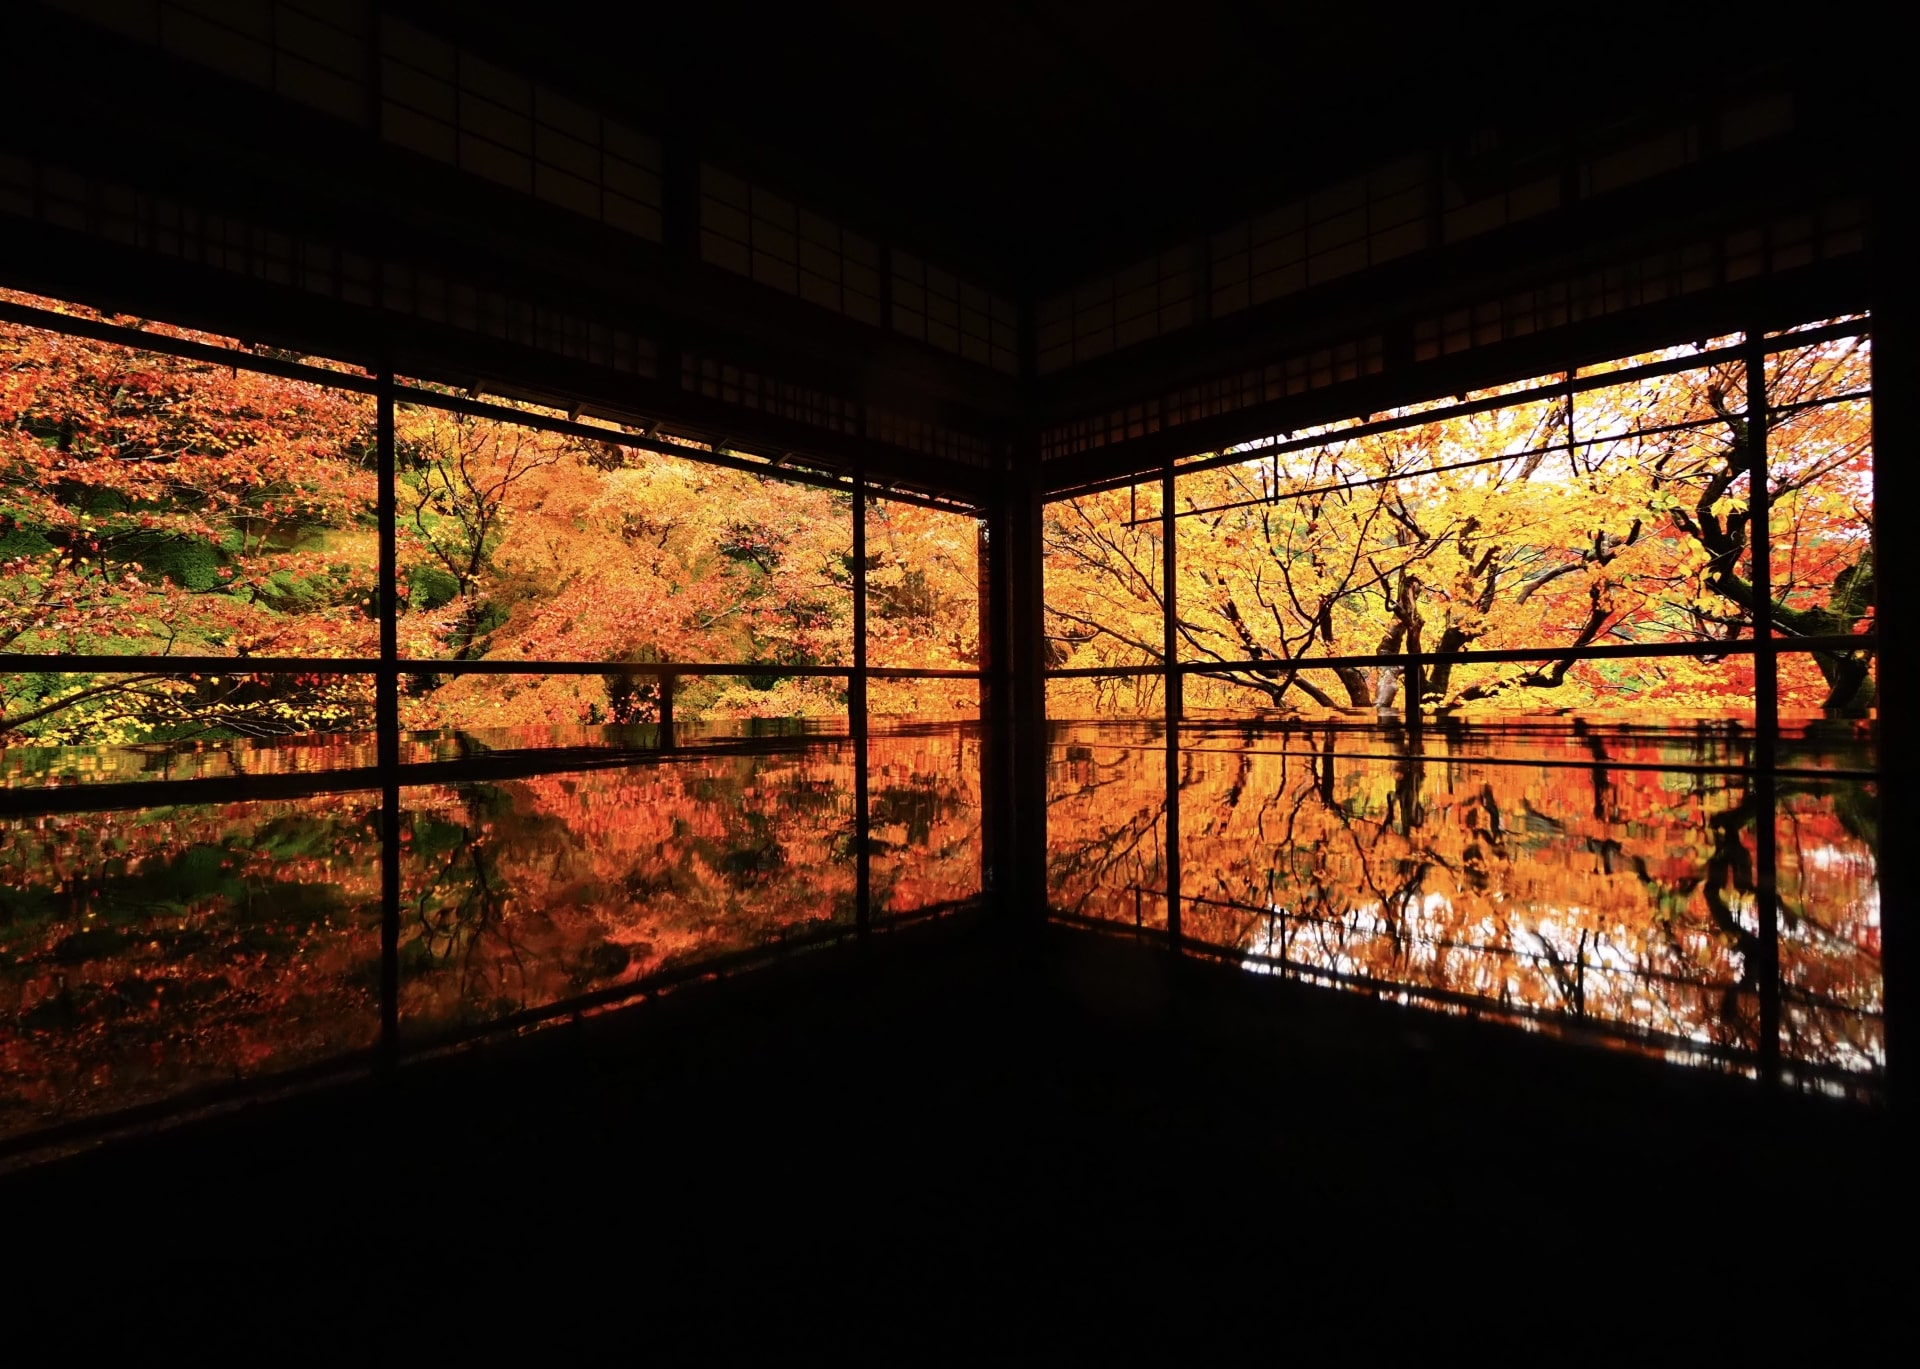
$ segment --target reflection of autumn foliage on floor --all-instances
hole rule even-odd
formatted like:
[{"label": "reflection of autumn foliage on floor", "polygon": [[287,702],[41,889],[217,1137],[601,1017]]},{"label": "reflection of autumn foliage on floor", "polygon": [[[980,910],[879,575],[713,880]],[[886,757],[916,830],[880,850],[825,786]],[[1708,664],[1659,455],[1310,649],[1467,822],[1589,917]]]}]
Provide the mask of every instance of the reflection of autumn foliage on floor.
[{"label": "reflection of autumn foliage on floor", "polygon": [[1854,1066],[1884,1060],[1884,1040],[1881,1029],[1880,910],[1876,863],[1876,799],[1872,785],[1835,781],[1799,781],[1783,789],[1775,824],[1779,855],[1780,955],[1784,985],[1783,1024],[1788,1057]]},{"label": "reflection of autumn foliage on floor", "polygon": [[977,727],[920,730],[876,737],[869,743],[870,881],[872,906],[875,916],[904,914],[976,897],[982,885],[982,731]]},{"label": "reflection of autumn foliage on floor", "polygon": [[373,734],[363,733],[315,733],[263,742],[239,738],[131,746],[11,746],[0,748],[0,788],[29,788],[50,784],[91,784],[308,774],[374,764],[378,754]]},{"label": "reflection of autumn foliage on floor", "polygon": [[[1187,754],[1183,771],[1185,893],[1201,901],[1186,916],[1195,938],[1342,974],[1463,993],[1517,1006],[1608,1018],[1729,1045],[1751,1044],[1756,988],[1748,946],[1753,885],[1738,826],[1715,822],[1735,804],[1715,780],[1605,771],[1605,793],[1594,792],[1593,772],[1451,762],[1444,743],[1413,751],[1399,736],[1370,737],[1363,760],[1294,746]],[[1711,866],[1729,860],[1712,897],[1706,891]]]},{"label": "reflection of autumn foliage on floor", "polygon": [[0,1135],[182,1094],[199,1086],[270,1074],[371,1047],[378,1033],[379,927],[376,798],[356,796],[10,819],[0,824]]},{"label": "reflection of autumn foliage on floor", "polygon": [[[0,1136],[188,1093],[202,1085],[270,1075],[373,1047],[379,1033],[380,855],[377,795],[6,819],[0,833]],[[402,1029],[418,1040],[635,980],[854,923],[856,888],[853,754],[847,741],[800,741],[637,759],[618,767],[402,790]],[[870,744],[875,916],[930,910],[979,895],[981,864],[980,734],[974,727],[878,736]]]},{"label": "reflection of autumn foliage on floor", "polygon": [[1057,727],[1049,759],[1048,814],[1049,896],[1053,906],[1083,916],[1154,926],[1165,926],[1165,851],[1164,754],[1161,728],[1143,723]]},{"label": "reflection of autumn foliage on floor", "polygon": [[489,1020],[719,954],[761,946],[792,934],[853,921],[853,765],[843,745],[784,754],[712,756],[487,784],[424,787],[405,791],[402,931],[403,1019],[419,1033]]},{"label": "reflection of autumn foliage on floor", "polygon": [[[1413,739],[1400,729],[1198,729],[1181,751],[1182,934],[1290,967],[1480,1000],[1513,1010],[1630,1025],[1682,1040],[1749,1049],[1756,1045],[1761,963],[1752,830],[1760,799],[1749,776],[1619,768],[1741,760],[1730,738],[1658,738],[1454,729]],[[1780,931],[1784,1048],[1790,1058],[1853,1069],[1875,1068],[1883,1057],[1872,797],[1860,782],[1780,779]],[[1134,922],[1134,889],[1144,888],[1150,915],[1165,877],[1158,858],[1164,746],[1097,746],[1079,728],[1056,769],[1055,827],[1050,834],[1056,906],[1104,919]]]}]

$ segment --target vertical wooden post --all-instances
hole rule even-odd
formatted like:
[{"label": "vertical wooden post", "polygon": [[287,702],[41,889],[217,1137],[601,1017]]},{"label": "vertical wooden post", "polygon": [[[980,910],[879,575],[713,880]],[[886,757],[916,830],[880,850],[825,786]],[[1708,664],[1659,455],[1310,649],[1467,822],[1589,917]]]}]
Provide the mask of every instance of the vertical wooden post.
[{"label": "vertical wooden post", "polygon": [[1920,449],[1920,394],[1908,243],[1899,226],[1913,221],[1899,178],[1891,174],[1904,148],[1903,96],[1895,94],[1891,64],[1881,74],[1889,83],[1880,169],[1887,188],[1875,205],[1870,246],[1873,261],[1872,380],[1873,485],[1877,680],[1876,737],[1881,840],[1878,860],[1887,1093],[1891,1107],[1909,1131],[1915,1109],[1914,1014],[1913,920],[1915,900],[1920,897],[1920,865],[1907,838],[1919,822],[1920,734],[1914,707],[1920,692],[1920,671],[1915,662],[1915,601],[1902,559],[1913,553],[1898,542],[1920,504],[1911,454]]},{"label": "vertical wooden post", "polygon": [[1759,994],[1759,1054],[1761,1079],[1770,1085],[1779,1083],[1781,1064],[1781,1018],[1778,933],[1777,858],[1778,664],[1774,640],[1767,435],[1769,423],[1764,329],[1749,332],[1745,356],[1749,499],[1749,538],[1753,611],[1755,690],[1754,806],[1755,810],[1755,891],[1760,963],[1754,968]]},{"label": "vertical wooden post", "polygon": [[982,892],[992,897],[1000,891],[999,867],[1005,839],[1001,826],[1006,805],[999,792],[1003,770],[999,762],[998,739],[1000,724],[999,714],[1006,691],[996,677],[999,663],[1005,659],[1004,647],[996,640],[1002,619],[993,609],[1002,576],[994,564],[996,551],[991,510],[981,510],[976,525],[977,650],[975,663],[981,674],[976,688],[978,731],[981,741],[981,858],[978,876]]},{"label": "vertical wooden post", "polygon": [[1180,724],[1183,713],[1183,682],[1178,667],[1178,618],[1176,480],[1173,463],[1169,460],[1162,472],[1161,551],[1163,615],[1163,697],[1165,720],[1165,858],[1167,877],[1167,921],[1169,945],[1177,949],[1181,938],[1180,790]]},{"label": "vertical wooden post", "polygon": [[995,635],[1006,651],[995,677],[1005,682],[1006,700],[1000,715],[1005,720],[1006,808],[1004,819],[1006,887],[1004,905],[1018,920],[1035,923],[1047,915],[1047,829],[1048,739],[1046,722],[1043,503],[1031,474],[1037,459],[1037,442],[1021,447],[1010,489],[1000,509],[1005,553],[995,563],[1006,570],[994,603],[1003,625]]},{"label": "vertical wooden post", "polygon": [[394,382],[390,366],[378,371],[376,401],[378,557],[377,611],[379,622],[379,664],[376,679],[376,761],[381,783],[380,827],[382,890],[381,974],[380,979],[381,1059],[388,1066],[397,1061],[399,1045],[398,1005],[400,989],[398,963],[401,868],[399,775],[397,617],[397,513]]},{"label": "vertical wooden post", "polygon": [[867,488],[863,473],[856,471],[853,484],[852,556],[853,560],[853,669],[849,679],[849,732],[853,755],[855,786],[856,925],[862,937],[869,931],[871,918],[868,718],[867,550],[866,546]]}]

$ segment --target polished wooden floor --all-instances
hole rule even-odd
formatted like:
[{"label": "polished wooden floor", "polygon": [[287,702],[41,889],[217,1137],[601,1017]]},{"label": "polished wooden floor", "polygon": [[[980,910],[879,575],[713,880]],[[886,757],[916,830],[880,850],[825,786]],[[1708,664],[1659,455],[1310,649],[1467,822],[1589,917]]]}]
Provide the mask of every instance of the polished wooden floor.
[{"label": "polished wooden floor", "polygon": [[1896,1250],[1910,1242],[1891,1121],[1882,1109],[1766,1095],[1747,1082],[1251,976],[1079,931],[978,920],[903,931],[595,1018],[405,1067],[395,1079],[312,1091],[18,1170],[0,1180],[9,1321],[17,1346],[238,1352],[267,1363],[422,1354],[498,1359],[723,1358],[737,1350],[887,1359],[1136,1356],[1156,1341],[1183,1358],[1489,1356],[1516,1363],[1771,1357],[1788,1345],[1856,1363],[1900,1327]]}]

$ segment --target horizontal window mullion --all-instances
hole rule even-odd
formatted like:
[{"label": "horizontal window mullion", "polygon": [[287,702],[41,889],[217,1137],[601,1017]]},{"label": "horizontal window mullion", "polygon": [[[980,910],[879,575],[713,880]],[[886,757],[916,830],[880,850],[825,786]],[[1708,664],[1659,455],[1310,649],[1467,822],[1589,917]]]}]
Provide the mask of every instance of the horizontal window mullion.
[{"label": "horizontal window mullion", "polygon": [[792,665],[768,662],[736,662],[732,663],[651,661],[511,660],[489,659],[468,660],[404,657],[397,659],[396,668],[402,674],[535,675],[586,675],[614,673],[659,676],[756,676],[769,675],[815,678],[843,677],[856,673],[855,667],[849,665]]},{"label": "horizontal window mullion", "polygon": [[873,678],[984,679],[992,673],[979,670],[902,667],[870,667],[863,671],[852,665],[804,665],[769,662],[717,662],[453,659],[402,656],[389,665],[376,658],[194,657],[0,652],[0,673],[93,673],[159,675],[216,674],[316,674],[374,676],[388,669],[400,674],[551,675],[618,673],[660,676],[749,676],[836,677],[863,673]]},{"label": "horizontal window mullion", "polygon": [[[1272,441],[1255,438],[1229,445],[1245,448],[1187,462],[1178,467],[1181,474],[1322,446],[1337,441],[1372,436],[1567,394],[1575,395],[1743,358],[1747,344],[1741,343],[1619,370],[1567,378],[1546,379],[1535,388],[1437,408],[1415,415],[1388,418],[1306,438]],[[1843,322],[1767,340],[1768,355],[1841,338],[1871,336],[1867,321]],[[1112,477],[1050,494],[1050,501],[1095,493],[1132,482],[1136,476]]]},{"label": "horizontal window mullion", "polygon": [[344,675],[373,675],[379,673],[382,662],[377,658],[205,656],[122,655],[0,652],[0,672],[55,672],[157,675],[211,674],[277,674],[310,673]]},{"label": "horizontal window mullion", "polygon": [[584,746],[511,749],[455,759],[401,762],[391,772],[377,765],[289,774],[214,776],[204,778],[0,787],[0,817],[132,810],[181,805],[290,800],[321,795],[379,791],[390,779],[403,787],[479,782],[628,767],[722,755],[785,755],[848,742],[852,734],[843,731],[702,740],[693,746]]},{"label": "horizontal window mullion", "polygon": [[1519,663],[1566,660],[1720,656],[1836,650],[1877,650],[1877,636],[1870,634],[1763,639],[1747,637],[1721,642],[1657,642],[1578,647],[1529,647],[1439,654],[1428,652],[1371,653],[1321,657],[1274,658],[1202,662],[1154,663],[1122,666],[1049,669],[1042,673],[1048,679],[1149,676],[1173,672],[1181,674],[1284,674],[1308,670],[1405,664],[1415,658],[1423,664],[1443,661],[1451,665]]},{"label": "horizontal window mullion", "polygon": [[177,338],[120,325],[88,320],[0,300],[0,319],[64,335],[83,337],[142,351],[164,354],[372,395],[378,391],[376,378],[303,363],[289,362],[235,348]]}]

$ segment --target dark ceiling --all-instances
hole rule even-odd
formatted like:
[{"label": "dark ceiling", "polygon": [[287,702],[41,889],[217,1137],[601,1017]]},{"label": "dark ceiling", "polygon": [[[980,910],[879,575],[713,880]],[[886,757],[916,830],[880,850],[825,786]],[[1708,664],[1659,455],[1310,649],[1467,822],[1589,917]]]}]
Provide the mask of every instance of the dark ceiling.
[{"label": "dark ceiling", "polygon": [[1538,6],[1505,19],[1455,6],[1393,7],[1369,3],[1259,4],[1246,0],[981,0],[953,5],[875,0],[786,5],[720,0],[676,7],[610,6],[598,0],[418,0],[401,4],[444,34],[658,132],[686,136],[708,156],[879,235],[914,245],[1008,290],[1044,292],[1366,166],[1371,160],[1489,127],[1533,139],[1695,102],[1762,73],[1780,36],[1721,7],[1690,19],[1684,7],[1588,9],[1577,21],[1544,19]]}]

